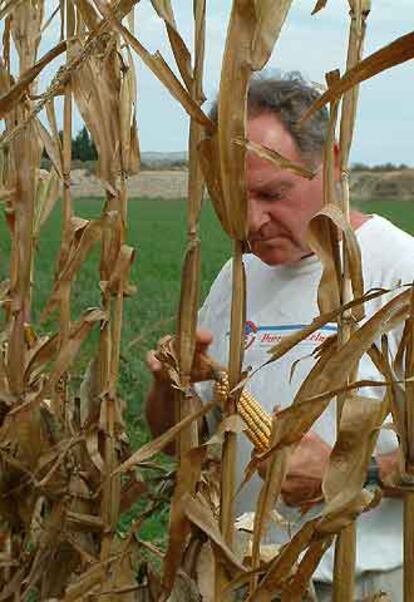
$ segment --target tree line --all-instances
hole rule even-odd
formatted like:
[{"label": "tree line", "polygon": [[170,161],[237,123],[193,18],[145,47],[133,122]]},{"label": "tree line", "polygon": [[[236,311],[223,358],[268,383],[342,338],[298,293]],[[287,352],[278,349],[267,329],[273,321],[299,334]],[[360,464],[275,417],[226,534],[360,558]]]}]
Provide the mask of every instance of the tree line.
[{"label": "tree line", "polygon": [[[72,140],[72,159],[82,161],[95,161],[97,158],[97,150],[95,144],[86,127],[87,126],[83,126]],[[370,166],[360,162],[356,162],[351,165],[352,171],[371,171],[376,172],[405,170],[411,168],[405,163],[396,164],[389,162],[372,166]],[[59,135],[62,137],[63,133],[59,131]]]},{"label": "tree line", "polygon": [[[72,140],[71,148],[72,150],[72,159],[82,161],[94,161],[98,158],[96,146],[85,125],[83,127]],[[59,131],[59,136],[62,141],[63,135],[63,131]],[[46,150],[45,149],[43,155],[47,160],[48,156]]]}]

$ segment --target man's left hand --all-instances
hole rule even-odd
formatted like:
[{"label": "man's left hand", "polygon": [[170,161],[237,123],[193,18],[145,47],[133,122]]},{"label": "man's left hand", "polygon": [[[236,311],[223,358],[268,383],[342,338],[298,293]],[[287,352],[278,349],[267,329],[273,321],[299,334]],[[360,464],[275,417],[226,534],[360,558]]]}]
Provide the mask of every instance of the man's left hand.
[{"label": "man's left hand", "polygon": [[322,494],[321,485],[328,464],[331,448],[319,436],[312,432],[308,432],[302,439],[289,459],[288,470],[282,486],[282,495],[286,504],[293,506],[306,506],[310,503],[316,502],[322,500]]}]

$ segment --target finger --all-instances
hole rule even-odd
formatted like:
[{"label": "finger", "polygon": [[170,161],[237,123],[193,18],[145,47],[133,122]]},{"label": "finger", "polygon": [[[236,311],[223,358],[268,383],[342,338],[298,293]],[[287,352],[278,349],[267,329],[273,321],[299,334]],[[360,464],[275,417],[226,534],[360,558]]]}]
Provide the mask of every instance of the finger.
[{"label": "finger", "polygon": [[163,346],[167,344],[173,337],[171,334],[167,334],[160,338],[157,342],[157,347]]},{"label": "finger", "polygon": [[207,329],[203,328],[199,328],[196,332],[196,350],[201,353],[206,352],[208,348],[211,344],[213,340],[213,335],[211,331]]},{"label": "finger", "polygon": [[162,368],[163,367],[161,362],[156,358],[155,351],[151,350],[147,353],[146,358],[146,364],[150,371],[154,374],[161,372]]},{"label": "finger", "polygon": [[311,442],[320,442],[324,441],[313,431],[311,430],[307,432],[306,432],[301,441],[306,442],[304,441]]},{"label": "finger", "polygon": [[315,446],[329,450],[331,449],[331,448],[328,443],[313,431],[308,431],[304,436],[300,442],[299,444],[311,444]]}]

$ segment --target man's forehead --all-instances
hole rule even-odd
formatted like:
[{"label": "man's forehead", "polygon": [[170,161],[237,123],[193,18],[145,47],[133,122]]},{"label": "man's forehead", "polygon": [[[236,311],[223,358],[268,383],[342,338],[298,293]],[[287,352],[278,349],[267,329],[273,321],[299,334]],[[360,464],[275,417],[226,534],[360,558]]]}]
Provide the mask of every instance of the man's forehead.
[{"label": "man's forehead", "polygon": [[278,191],[281,189],[289,189],[295,184],[290,173],[285,171],[276,171],[272,172],[255,173],[253,177],[249,177],[249,172],[247,172],[247,185],[250,190],[260,191],[269,193]]},{"label": "man's forehead", "polygon": [[[299,156],[295,141],[286,127],[276,115],[269,113],[263,113],[256,116],[250,117],[247,122],[247,137],[251,141],[264,146],[277,152],[292,160],[297,160]],[[258,162],[259,157],[250,151],[247,154],[249,159],[254,163]]]}]

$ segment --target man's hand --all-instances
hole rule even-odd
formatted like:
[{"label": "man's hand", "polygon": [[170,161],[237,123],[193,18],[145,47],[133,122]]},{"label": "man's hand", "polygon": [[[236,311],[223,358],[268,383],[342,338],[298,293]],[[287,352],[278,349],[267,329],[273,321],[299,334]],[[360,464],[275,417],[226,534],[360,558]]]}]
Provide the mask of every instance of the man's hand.
[{"label": "man's hand", "polygon": [[[174,425],[174,392],[169,377],[168,372],[161,362],[157,357],[157,349],[148,352],[146,360],[147,366],[152,374],[153,378],[153,383],[146,400],[146,415],[147,421],[153,436],[157,437]],[[191,377],[191,382],[197,382],[211,378],[211,367],[207,359],[207,351],[213,339],[212,333],[205,329],[199,329],[196,334],[196,346]],[[174,446],[170,446],[166,449],[167,453],[174,454]],[[165,340],[161,338],[160,345]]]},{"label": "man's hand", "polygon": [[[329,460],[331,449],[319,436],[312,432],[308,432],[299,443],[289,460],[287,473],[282,485],[282,495],[283,499],[287,505],[294,506],[306,507],[323,499],[321,487],[322,483]],[[263,478],[265,477],[267,461],[258,466],[259,475]]]},{"label": "man's hand", "polygon": [[[198,382],[211,379],[211,368],[207,358],[207,351],[213,340],[213,335],[208,329],[198,329],[196,333],[196,345],[191,378],[191,382]],[[148,351],[146,359],[147,366],[153,375],[155,383],[169,383],[169,379],[168,372],[165,368],[162,363],[157,357],[157,349]],[[170,339],[169,335],[159,340],[158,346],[162,345],[165,340]]]},{"label": "man's hand", "polygon": [[[322,499],[322,494],[321,485],[328,463],[331,449],[319,436],[312,432],[308,432],[302,439],[289,459],[288,470],[282,486],[282,496],[286,504],[292,506],[301,506],[305,507]],[[258,469],[259,473],[263,479],[265,475],[267,462],[260,465]]]},{"label": "man's hand", "polygon": [[312,432],[308,432],[302,439],[291,456],[288,463],[288,471],[282,486],[282,495],[286,504],[294,506],[299,506],[322,499],[322,493],[321,486],[327,467],[331,450],[328,444],[323,441],[319,436]]},{"label": "man's hand", "polygon": [[403,495],[403,491],[397,486],[399,485],[400,473],[399,457],[400,453],[398,449],[387,454],[377,454],[376,457],[379,469],[379,475],[384,495],[387,497],[398,497]]}]

